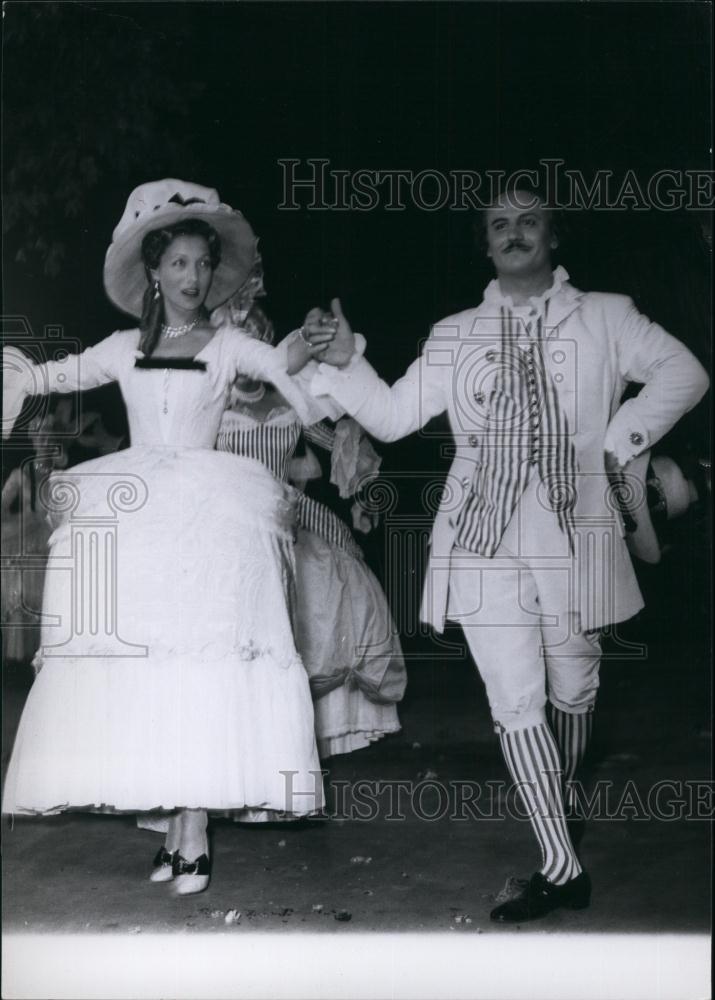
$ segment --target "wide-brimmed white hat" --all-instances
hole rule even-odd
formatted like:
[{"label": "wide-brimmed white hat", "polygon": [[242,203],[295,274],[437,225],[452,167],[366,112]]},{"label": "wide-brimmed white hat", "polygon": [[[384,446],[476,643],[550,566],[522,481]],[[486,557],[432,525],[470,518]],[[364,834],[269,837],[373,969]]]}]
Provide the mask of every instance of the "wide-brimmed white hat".
[{"label": "wide-brimmed white hat", "polygon": [[140,185],[130,195],[123,215],[113,233],[112,242],[106,254],[104,269],[104,283],[109,298],[121,310],[135,317],[141,316],[143,296],[147,286],[145,270],[141,255],[142,240],[148,232],[189,219],[203,219],[215,229],[221,241],[221,260],[215,271],[205,304],[209,311],[225,301],[242,286],[251,273],[257,253],[257,240],[249,224],[240,212],[221,202],[216,190],[196,184],[175,179],[165,179]]},{"label": "wide-brimmed white hat", "polygon": [[628,498],[623,503],[623,513],[628,515],[626,541],[631,554],[648,563],[655,564],[659,562],[662,554],[656,521],[671,520],[685,513],[691,505],[699,499],[694,483],[687,479],[675,461],[667,456],[651,457],[650,451],[646,451],[627,465],[622,474],[625,483],[632,477],[625,491]]}]

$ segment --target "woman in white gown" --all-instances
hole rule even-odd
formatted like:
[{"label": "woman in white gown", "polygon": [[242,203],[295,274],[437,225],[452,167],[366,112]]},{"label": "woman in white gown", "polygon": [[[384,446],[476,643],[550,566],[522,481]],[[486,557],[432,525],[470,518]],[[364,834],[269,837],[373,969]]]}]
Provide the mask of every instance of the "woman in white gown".
[{"label": "woman in white gown", "polygon": [[293,571],[290,515],[281,486],[259,462],[213,450],[228,391],[238,372],[274,383],[300,414],[305,403],[287,374],[331,341],[329,333],[312,348],[300,344],[294,354],[269,347],[229,327],[214,329],[206,315],[242,285],[253,264],[257,243],[248,223],[212,190],[177,180],[142,185],[132,193],[105,259],[105,288],[115,306],[141,319],[139,328],[118,332],[77,356],[36,365],[15,348],[4,351],[6,434],[28,395],[86,389],[117,380],[127,408],[131,448],[81,464],[52,480],[55,531],[51,537],[43,608],[46,618],[36,662],[38,672],[20,722],[5,787],[3,812],[46,815],[70,809],[137,812],[163,810],[171,816],[166,842],[154,861],[153,881],[173,881],[177,894],[201,891],[208,883],[207,809],[305,815],[322,809],[323,800],[308,679],[294,644],[287,600]]}]

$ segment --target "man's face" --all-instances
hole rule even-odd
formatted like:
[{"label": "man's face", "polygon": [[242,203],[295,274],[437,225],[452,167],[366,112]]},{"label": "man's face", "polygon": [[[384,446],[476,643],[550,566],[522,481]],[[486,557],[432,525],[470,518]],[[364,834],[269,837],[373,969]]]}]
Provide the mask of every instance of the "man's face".
[{"label": "man's face", "polygon": [[487,255],[492,259],[498,275],[522,276],[527,277],[551,267],[551,252],[558,244],[551,232],[550,213],[543,208],[538,198],[526,192],[516,191],[500,197],[499,202],[486,210]]}]

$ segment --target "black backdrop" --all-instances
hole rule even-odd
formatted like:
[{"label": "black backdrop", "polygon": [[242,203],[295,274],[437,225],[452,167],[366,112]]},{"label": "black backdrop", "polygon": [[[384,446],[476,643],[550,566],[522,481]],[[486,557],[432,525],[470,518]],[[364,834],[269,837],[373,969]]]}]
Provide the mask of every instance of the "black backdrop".
[{"label": "black backdrop", "polygon": [[[36,328],[59,321],[89,344],[122,322],[102,297],[101,268],[104,251],[132,186],[163,175],[184,177],[217,187],[225,200],[244,211],[262,240],[271,306],[280,324],[292,323],[315,301],[339,292],[358,326],[371,332],[371,347],[388,375],[397,374],[432,320],[476,301],[488,273],[473,246],[469,213],[445,208],[429,213],[409,203],[403,212],[282,211],[282,158],[327,158],[334,169],[487,170],[535,167],[543,157],[561,158],[569,169],[611,169],[618,178],[631,169],[644,179],[660,169],[708,168],[711,164],[709,14],[705,4],[419,3],[264,3],[10,4],[6,7],[4,42],[4,110],[5,311],[27,313]],[[581,287],[628,290],[703,354],[708,337],[695,320],[706,281],[694,288],[699,263],[706,258],[696,214],[628,210],[575,218],[566,262]],[[54,277],[42,250],[14,259],[30,228],[46,244],[63,243],[65,254]]]},{"label": "black backdrop", "polygon": [[[546,157],[589,175],[606,168],[621,178],[629,169],[645,180],[659,169],[700,170],[711,168],[710,13],[708,5],[684,3],[416,3],[8,3],[4,27],[4,315],[25,315],[37,337],[51,323],[88,345],[128,322],[105,301],[101,278],[104,252],[131,188],[147,180],[172,175],[217,187],[225,200],[245,213],[261,238],[270,310],[282,332],[298,322],[309,307],[338,293],[355,327],[367,333],[372,363],[390,380],[404,371],[433,320],[477,302],[490,272],[473,240],[471,213],[444,208],[429,212],[408,201],[404,211],[283,211],[282,158],[309,159],[326,158],[332,169],[479,171],[535,168]],[[632,293],[639,306],[709,360],[710,267],[707,212],[650,210],[572,214],[563,258],[578,286]],[[417,437],[384,449],[386,471],[444,468],[436,439]],[[707,422],[701,405],[665,445],[691,458],[707,449]],[[118,393],[104,389],[93,396],[113,431],[124,424]]]}]

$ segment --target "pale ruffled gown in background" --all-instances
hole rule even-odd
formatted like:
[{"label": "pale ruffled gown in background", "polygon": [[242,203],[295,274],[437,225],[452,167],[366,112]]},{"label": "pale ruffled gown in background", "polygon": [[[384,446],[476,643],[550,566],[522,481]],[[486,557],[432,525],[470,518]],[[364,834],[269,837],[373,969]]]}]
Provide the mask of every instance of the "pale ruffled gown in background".
[{"label": "pale ruffled gown in background", "polygon": [[[384,592],[363,557],[347,526],[328,508],[294,489],[296,508],[296,612],[294,622],[296,644],[309,674],[314,703],[316,732],[321,758],[352,752],[401,729],[396,704],[403,698],[406,682],[406,672],[399,638]],[[248,406],[237,405],[227,410],[222,419],[217,445],[220,451],[259,459],[282,483],[288,480],[289,465],[304,426],[296,412],[288,406],[276,407],[260,420]]]}]

